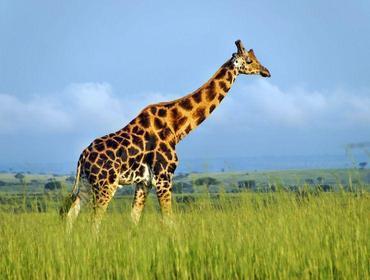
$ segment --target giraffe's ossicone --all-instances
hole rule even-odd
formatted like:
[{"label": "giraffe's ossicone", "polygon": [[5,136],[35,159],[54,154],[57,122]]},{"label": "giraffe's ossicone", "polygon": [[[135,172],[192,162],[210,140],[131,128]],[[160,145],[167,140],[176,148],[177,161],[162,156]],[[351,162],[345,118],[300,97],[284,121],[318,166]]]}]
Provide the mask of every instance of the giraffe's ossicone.
[{"label": "giraffe's ossicone", "polygon": [[260,64],[252,50],[246,51],[240,40],[235,42],[237,46],[237,52],[233,54],[203,86],[191,93],[177,100],[150,105],[145,108],[125,127],[118,131],[96,139],[84,150],[79,158],[75,184],[72,192],[61,209],[61,214],[67,217],[69,226],[78,215],[81,204],[91,201],[95,214],[97,226],[113,195],[120,186],[136,184],[134,199],[132,207],[132,217],[134,222],[138,223],[150,188],[154,185],[163,215],[168,215],[171,211],[171,192],[173,175],[178,163],[176,152],[176,144],[194,129],[202,123],[220,103],[230,89],[236,78],[240,74],[258,74],[264,77],[270,77],[270,72]]}]

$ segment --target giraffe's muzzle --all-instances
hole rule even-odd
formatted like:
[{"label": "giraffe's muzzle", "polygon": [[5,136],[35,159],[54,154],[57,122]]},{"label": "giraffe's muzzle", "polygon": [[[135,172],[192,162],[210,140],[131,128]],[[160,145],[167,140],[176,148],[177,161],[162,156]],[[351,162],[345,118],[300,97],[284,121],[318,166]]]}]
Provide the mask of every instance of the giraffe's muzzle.
[{"label": "giraffe's muzzle", "polygon": [[260,74],[262,77],[271,77],[271,75],[269,71],[266,67],[262,66],[261,65]]}]

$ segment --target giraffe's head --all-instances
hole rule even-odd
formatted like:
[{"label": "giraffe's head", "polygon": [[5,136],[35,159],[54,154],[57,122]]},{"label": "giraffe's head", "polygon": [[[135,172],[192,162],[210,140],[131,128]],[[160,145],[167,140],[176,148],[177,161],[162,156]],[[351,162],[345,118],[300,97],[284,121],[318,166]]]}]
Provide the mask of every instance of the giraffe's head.
[{"label": "giraffe's head", "polygon": [[260,63],[256,57],[253,50],[246,51],[241,41],[238,39],[235,43],[237,47],[237,53],[234,53],[232,58],[231,60],[234,65],[238,70],[239,74],[258,74],[262,76],[263,77],[269,77],[271,76],[269,70]]}]

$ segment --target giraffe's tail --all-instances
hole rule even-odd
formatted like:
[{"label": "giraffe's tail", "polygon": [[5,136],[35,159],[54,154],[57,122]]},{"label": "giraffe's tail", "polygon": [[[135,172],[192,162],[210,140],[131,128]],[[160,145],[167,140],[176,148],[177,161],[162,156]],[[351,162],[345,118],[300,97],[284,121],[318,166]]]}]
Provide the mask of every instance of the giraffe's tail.
[{"label": "giraffe's tail", "polygon": [[64,200],[59,212],[61,217],[63,218],[67,215],[74,204],[78,201],[79,201],[79,196],[80,188],[79,184],[81,172],[81,167],[83,159],[83,155],[81,155],[78,162],[76,175],[75,182],[73,188],[71,192]]}]

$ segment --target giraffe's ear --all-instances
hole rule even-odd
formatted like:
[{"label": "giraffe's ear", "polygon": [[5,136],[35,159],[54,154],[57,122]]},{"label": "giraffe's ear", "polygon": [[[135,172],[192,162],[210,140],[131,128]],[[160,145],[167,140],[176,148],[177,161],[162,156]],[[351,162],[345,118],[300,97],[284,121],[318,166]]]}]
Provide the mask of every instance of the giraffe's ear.
[{"label": "giraffe's ear", "polygon": [[235,44],[237,47],[238,53],[241,54],[246,54],[246,51],[242,42],[240,41],[242,40],[237,40],[236,42],[235,40]]}]

